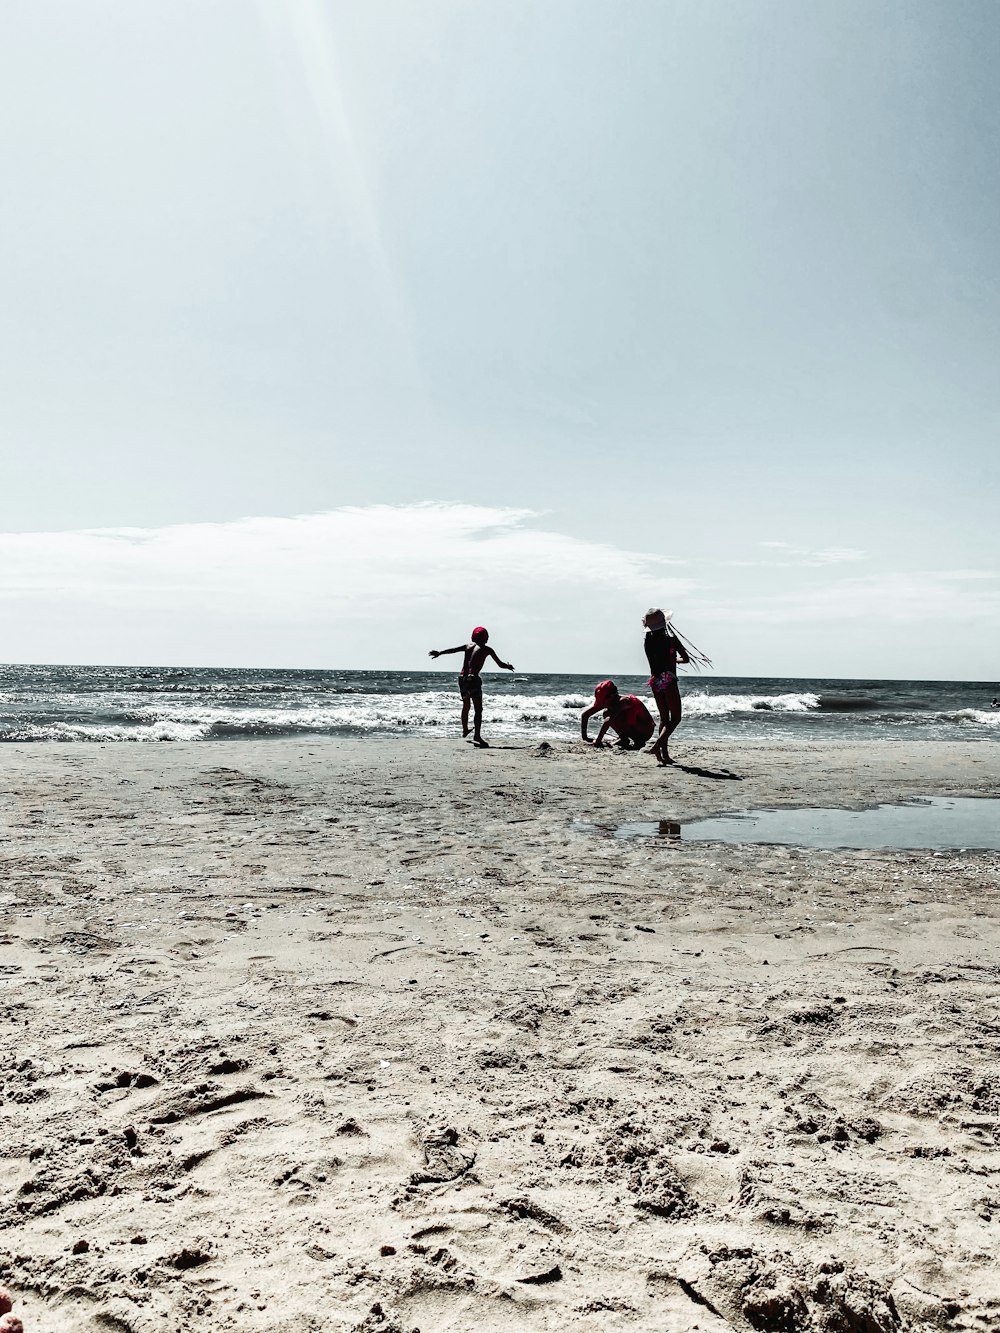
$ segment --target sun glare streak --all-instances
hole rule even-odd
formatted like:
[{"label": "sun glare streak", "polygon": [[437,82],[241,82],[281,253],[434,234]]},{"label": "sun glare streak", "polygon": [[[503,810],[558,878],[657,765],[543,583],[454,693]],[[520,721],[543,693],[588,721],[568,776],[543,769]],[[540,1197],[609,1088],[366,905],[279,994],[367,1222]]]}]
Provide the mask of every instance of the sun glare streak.
[{"label": "sun glare streak", "polygon": [[[349,215],[370,264],[380,302],[415,384],[423,389],[424,383],[407,313],[389,255],[362,148],[346,99],[333,18],[326,0],[259,0],[258,8],[267,37],[275,48],[292,48],[296,75],[300,76],[299,91],[307,101],[323,145],[329,170],[326,174],[349,211]],[[296,96],[286,82],[285,96]]]}]

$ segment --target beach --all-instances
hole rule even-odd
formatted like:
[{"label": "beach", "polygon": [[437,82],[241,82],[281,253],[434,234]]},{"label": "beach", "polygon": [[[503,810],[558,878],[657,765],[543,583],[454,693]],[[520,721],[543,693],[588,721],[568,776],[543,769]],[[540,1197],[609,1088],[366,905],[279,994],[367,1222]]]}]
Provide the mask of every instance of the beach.
[{"label": "beach", "polygon": [[677,821],[761,806],[866,806],[924,795],[1000,796],[1000,747],[993,741],[689,741],[674,742],[677,767],[572,741],[503,743],[485,752],[444,738],[286,739],[160,744],[5,744],[0,812],[0,983],[9,1050],[0,1093],[0,1140],[7,1169],[0,1274],[29,1333],[190,1328],[299,1333],[767,1329],[878,1333],[907,1328],[1000,1328],[1000,962],[1000,852],[816,850],[609,836],[623,821]]}]

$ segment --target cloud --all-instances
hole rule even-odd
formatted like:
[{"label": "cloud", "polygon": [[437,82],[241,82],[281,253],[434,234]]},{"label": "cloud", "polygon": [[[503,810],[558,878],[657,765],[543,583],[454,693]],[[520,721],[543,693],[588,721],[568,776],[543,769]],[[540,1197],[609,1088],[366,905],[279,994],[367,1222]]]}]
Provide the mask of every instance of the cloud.
[{"label": "cloud", "polygon": [[802,552],[801,557],[801,564],[807,567],[822,567],[837,564],[861,561],[867,558],[866,551],[855,548],[832,547],[813,552]]},{"label": "cloud", "polygon": [[983,621],[984,627],[993,624],[1000,613],[1000,572],[985,570],[889,572],[819,583],[787,592],[747,598],[735,603],[702,603],[703,612],[719,619],[773,623],[821,621],[850,624],[862,621],[883,625],[889,623],[927,626],[927,638],[932,637],[934,621]]},{"label": "cloud", "polygon": [[869,558],[864,550],[848,547],[828,547],[817,550],[795,546],[782,541],[761,541],[757,545],[777,552],[783,559],[755,560],[732,560],[723,562],[732,567],[783,568],[820,568],[838,564],[856,562]]},{"label": "cloud", "polygon": [[[522,668],[538,671],[643,671],[641,614],[649,604],[677,608],[682,628],[709,650],[722,671],[739,672],[758,662],[808,674],[831,660],[831,639],[852,645],[848,670],[865,674],[890,661],[896,674],[946,674],[955,642],[983,658],[1000,615],[1000,577],[989,568],[853,574],[833,557],[847,548],[824,548],[780,560],[757,562],[746,578],[733,569],[722,581],[716,559],[693,557],[690,565],[557,532],[533,509],[460,504],[425,504],[347,508],[290,517],[250,517],[232,522],[0,535],[0,598],[7,658],[18,661],[201,665],[328,666],[410,669],[426,663],[426,650],[460,642],[477,622],[490,626],[498,650]],[[951,626],[947,640],[934,639],[937,623]],[[719,586],[696,575],[711,572]]]},{"label": "cloud", "polygon": [[401,506],[373,506],[291,517],[253,517],[232,522],[179,525],[154,529],[119,528],[50,533],[0,534],[0,597],[10,642],[19,660],[330,662],[339,665],[410,664],[427,638],[465,636],[473,619],[497,618],[512,629],[551,624],[549,657],[568,634],[567,654],[588,650],[597,641],[586,622],[628,621],[632,633],[644,606],[695,586],[673,576],[663,558],[572,537],[535,525],[539,515],[528,509],[430,503]]},{"label": "cloud", "polygon": [[655,572],[665,560],[526,526],[536,516],[533,511],[464,505],[420,504],[353,508],[287,518],[266,517],[149,529],[95,529],[60,533],[0,534],[0,595],[84,595],[117,606],[146,605],[149,597],[161,602],[183,601],[187,607],[211,605],[224,595],[229,606],[293,617],[315,608],[350,603],[358,616],[379,615],[403,597],[453,597],[455,590],[521,581],[537,586],[567,583],[591,587],[663,587]]}]

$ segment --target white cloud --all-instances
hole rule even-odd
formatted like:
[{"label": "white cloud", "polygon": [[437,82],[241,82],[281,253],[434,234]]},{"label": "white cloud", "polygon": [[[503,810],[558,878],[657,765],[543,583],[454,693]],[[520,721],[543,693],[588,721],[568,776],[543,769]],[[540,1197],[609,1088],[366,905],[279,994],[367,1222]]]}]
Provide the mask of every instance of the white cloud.
[{"label": "white cloud", "polygon": [[980,621],[989,626],[1000,613],[1000,572],[981,570],[892,572],[840,579],[790,591],[751,597],[732,603],[702,604],[703,610],[715,617],[743,621],[752,620],[773,623],[820,621],[848,624],[860,621],[928,626],[928,632],[935,621]]},{"label": "white cloud", "polygon": [[[0,600],[7,657],[16,661],[323,666],[413,668],[426,664],[426,650],[460,642],[477,622],[490,627],[497,650],[526,670],[643,671],[641,614],[651,603],[675,608],[682,628],[710,653],[721,672],[780,671],[786,674],[829,674],[843,644],[842,674],[949,675],[958,646],[981,674],[993,660],[1000,603],[1000,576],[987,569],[849,574],[846,548],[825,548],[783,559],[750,562],[745,574],[733,567],[722,580],[717,559],[692,557],[690,566],[554,531],[534,510],[430,503],[343,509],[293,517],[250,517],[235,522],[0,535]],[[935,635],[934,624],[948,624],[948,636]]]},{"label": "white cloud", "polygon": [[803,552],[801,562],[806,567],[822,567],[836,564],[856,562],[866,559],[866,552],[856,548],[833,547],[811,552]]},{"label": "white cloud", "polygon": [[758,545],[773,551],[784,558],[753,561],[749,560],[732,560],[724,562],[733,567],[816,568],[845,563],[857,562],[867,558],[867,553],[861,549],[848,547],[828,547],[816,550],[792,545],[782,541],[760,541]]},{"label": "white cloud", "polygon": [[667,562],[653,555],[626,551],[531,525],[538,516],[530,510],[434,503],[403,506],[376,506],[285,518],[267,517],[149,529],[97,529],[58,533],[0,534],[0,603],[4,610],[10,654],[21,660],[291,663],[345,665],[415,665],[428,647],[463,638],[476,620],[497,620],[512,637],[530,638],[533,652],[565,666],[574,655],[596,656],[597,633],[620,619],[632,635],[646,606],[694,586],[668,574]]}]

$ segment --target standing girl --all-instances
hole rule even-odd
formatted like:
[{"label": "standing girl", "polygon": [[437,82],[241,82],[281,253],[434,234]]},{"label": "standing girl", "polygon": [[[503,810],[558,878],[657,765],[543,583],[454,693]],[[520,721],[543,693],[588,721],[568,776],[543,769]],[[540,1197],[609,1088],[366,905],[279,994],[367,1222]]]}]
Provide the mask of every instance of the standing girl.
[{"label": "standing girl", "polygon": [[660,608],[650,608],[642,620],[647,631],[643,642],[651,674],[649,682],[660,714],[660,730],[650,752],[656,755],[659,764],[664,765],[672,763],[668,753],[668,739],[680,723],[682,710],[677,677],[678,662],[685,664],[691,660],[681,641],[668,628],[668,618]]}]

